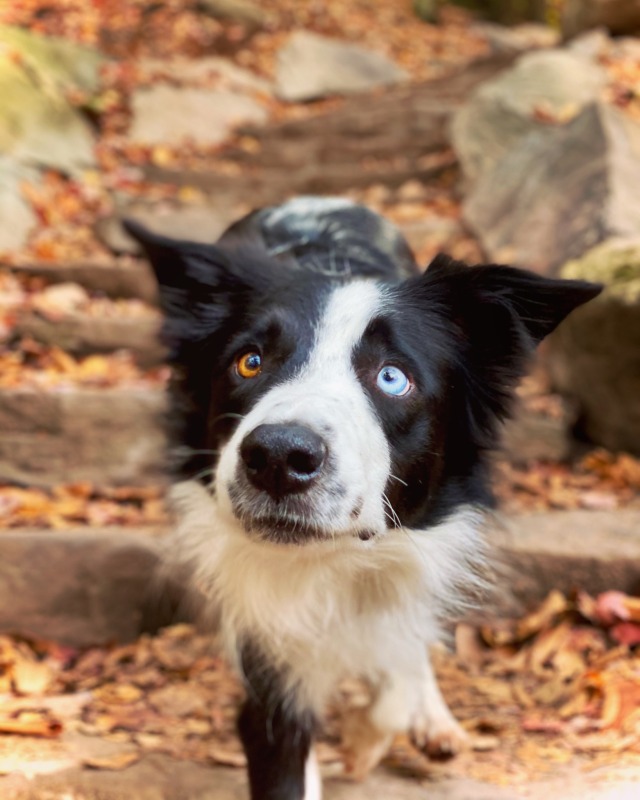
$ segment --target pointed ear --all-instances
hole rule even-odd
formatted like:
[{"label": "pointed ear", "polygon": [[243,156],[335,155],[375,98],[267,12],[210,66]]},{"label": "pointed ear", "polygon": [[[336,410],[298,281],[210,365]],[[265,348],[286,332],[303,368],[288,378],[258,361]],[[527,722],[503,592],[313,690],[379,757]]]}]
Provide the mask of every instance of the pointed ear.
[{"label": "pointed ear", "polygon": [[471,267],[439,255],[427,270],[423,278],[425,289],[437,293],[460,334],[462,345],[459,366],[460,381],[464,390],[468,421],[476,442],[482,447],[493,447],[497,421],[508,416],[515,386],[526,371],[528,359],[539,342],[556,328],[573,310],[597,296],[603,290],[601,285],[586,282],[545,278],[528,271],[504,266],[492,265]]},{"label": "pointed ear", "polygon": [[122,223],[124,228],[140,245],[155,273],[159,285],[161,305],[166,317],[163,334],[166,342],[174,350],[178,344],[199,339],[215,326],[223,316],[229,293],[233,290],[239,290],[241,282],[234,276],[232,266],[226,253],[217,246],[172,239],[151,231],[133,219],[124,219]]},{"label": "pointed ear", "polygon": [[195,283],[213,287],[218,284],[222,272],[230,267],[228,260],[220,250],[212,245],[174,239],[155,233],[131,218],[124,218],[122,222],[123,227],[131,237],[138,242],[155,273],[161,292],[166,289],[184,289]]},{"label": "pointed ear", "polygon": [[603,289],[602,285],[583,281],[545,278],[527,270],[498,265],[486,265],[470,267],[439,254],[426,270],[427,277],[436,277],[450,284],[451,298],[455,306],[463,312],[465,321],[476,329],[479,323],[487,327],[487,332],[498,334],[510,331],[524,338],[522,345],[529,337],[531,345],[535,346],[554,330],[574,309],[596,297]]}]

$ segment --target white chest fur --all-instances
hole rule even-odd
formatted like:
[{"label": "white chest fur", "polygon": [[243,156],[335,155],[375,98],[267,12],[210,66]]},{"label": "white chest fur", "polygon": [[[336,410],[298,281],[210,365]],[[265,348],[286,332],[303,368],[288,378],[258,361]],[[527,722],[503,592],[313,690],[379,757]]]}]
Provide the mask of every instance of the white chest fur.
[{"label": "white chest fur", "polygon": [[360,675],[375,682],[392,673],[408,675],[420,668],[426,645],[438,638],[440,614],[456,604],[461,590],[476,580],[474,567],[481,553],[478,514],[467,509],[446,522],[424,531],[393,529],[366,544],[355,538],[297,546],[272,544],[250,540],[234,520],[221,513],[214,498],[201,486],[190,481],[174,487],[173,498],[179,519],[173,557],[190,563],[198,585],[220,610],[223,636],[229,655],[233,658],[242,639],[256,643],[274,667],[281,669],[300,701],[320,712],[338,681],[348,675]]}]

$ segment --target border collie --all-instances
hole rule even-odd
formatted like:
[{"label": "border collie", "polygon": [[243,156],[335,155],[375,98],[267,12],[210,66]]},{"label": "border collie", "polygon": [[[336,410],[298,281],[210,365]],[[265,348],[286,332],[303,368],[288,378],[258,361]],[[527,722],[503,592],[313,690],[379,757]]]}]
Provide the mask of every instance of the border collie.
[{"label": "border collie", "polygon": [[237,724],[247,756],[252,800],[319,800],[322,790],[313,748],[314,729],[339,681],[346,676],[361,676],[372,688],[373,703],[345,720],[344,749],[348,772],[361,777],[380,760],[396,732],[408,731],[426,752],[454,753],[466,737],[441,697],[428,657],[428,646],[439,638],[441,623],[481,581],[483,511],[491,505],[487,462],[517,383],[535,346],[574,309],[597,295],[601,287],[584,282],[546,279],[525,270],[493,265],[470,267],[439,255],[422,274],[399,230],[372,211],[343,199],[304,197],[249,214],[226,231],[215,246],[179,241],[154,234],[129,220],[126,230],[138,240],[158,277],[174,371],[171,415],[180,462],[172,499],[177,513],[179,559],[193,562],[196,582],[218,611],[226,651],[245,679],[247,696]]}]

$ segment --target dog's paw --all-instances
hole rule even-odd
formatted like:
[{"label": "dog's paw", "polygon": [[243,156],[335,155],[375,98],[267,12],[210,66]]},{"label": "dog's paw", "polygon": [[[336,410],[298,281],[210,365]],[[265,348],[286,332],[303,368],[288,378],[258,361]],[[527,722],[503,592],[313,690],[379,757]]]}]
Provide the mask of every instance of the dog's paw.
[{"label": "dog's paw", "polygon": [[374,769],[386,754],[389,749],[392,738],[391,734],[378,730],[371,722],[366,709],[353,709],[343,721],[341,750],[343,757],[345,777],[357,781],[364,780],[369,773]]},{"label": "dog's paw", "polygon": [[471,742],[468,734],[452,716],[452,718],[423,720],[411,730],[411,740],[418,749],[426,755],[432,758],[450,758],[469,748]]}]

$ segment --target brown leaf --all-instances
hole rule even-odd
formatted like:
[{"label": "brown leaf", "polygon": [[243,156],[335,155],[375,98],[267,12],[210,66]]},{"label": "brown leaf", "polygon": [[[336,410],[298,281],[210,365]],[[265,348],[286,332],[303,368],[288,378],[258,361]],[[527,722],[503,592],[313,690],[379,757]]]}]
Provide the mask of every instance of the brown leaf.
[{"label": "brown leaf", "polygon": [[239,744],[235,743],[217,743],[212,745],[208,749],[208,753],[210,758],[214,763],[228,766],[239,767],[246,767],[246,757],[240,748]]},{"label": "brown leaf", "polygon": [[39,695],[45,693],[52,683],[54,679],[54,673],[50,665],[45,662],[41,662],[24,659],[20,659],[13,666],[11,671],[13,685],[16,692],[22,695]]},{"label": "brown leaf", "polygon": [[537,633],[553,624],[559,615],[570,609],[570,604],[564,595],[560,592],[556,590],[552,590],[540,606],[536,610],[519,621],[516,627],[516,635],[519,641],[522,641]]},{"label": "brown leaf", "polygon": [[82,762],[84,766],[94,769],[100,769],[117,771],[128,767],[140,760],[142,753],[137,750],[125,750],[113,754],[98,756],[92,756],[84,758]]},{"label": "brown leaf", "polygon": [[57,737],[62,731],[62,723],[57,719],[53,717],[46,712],[28,711],[24,711],[11,718],[0,718],[0,733],[14,734],[47,738]]}]

